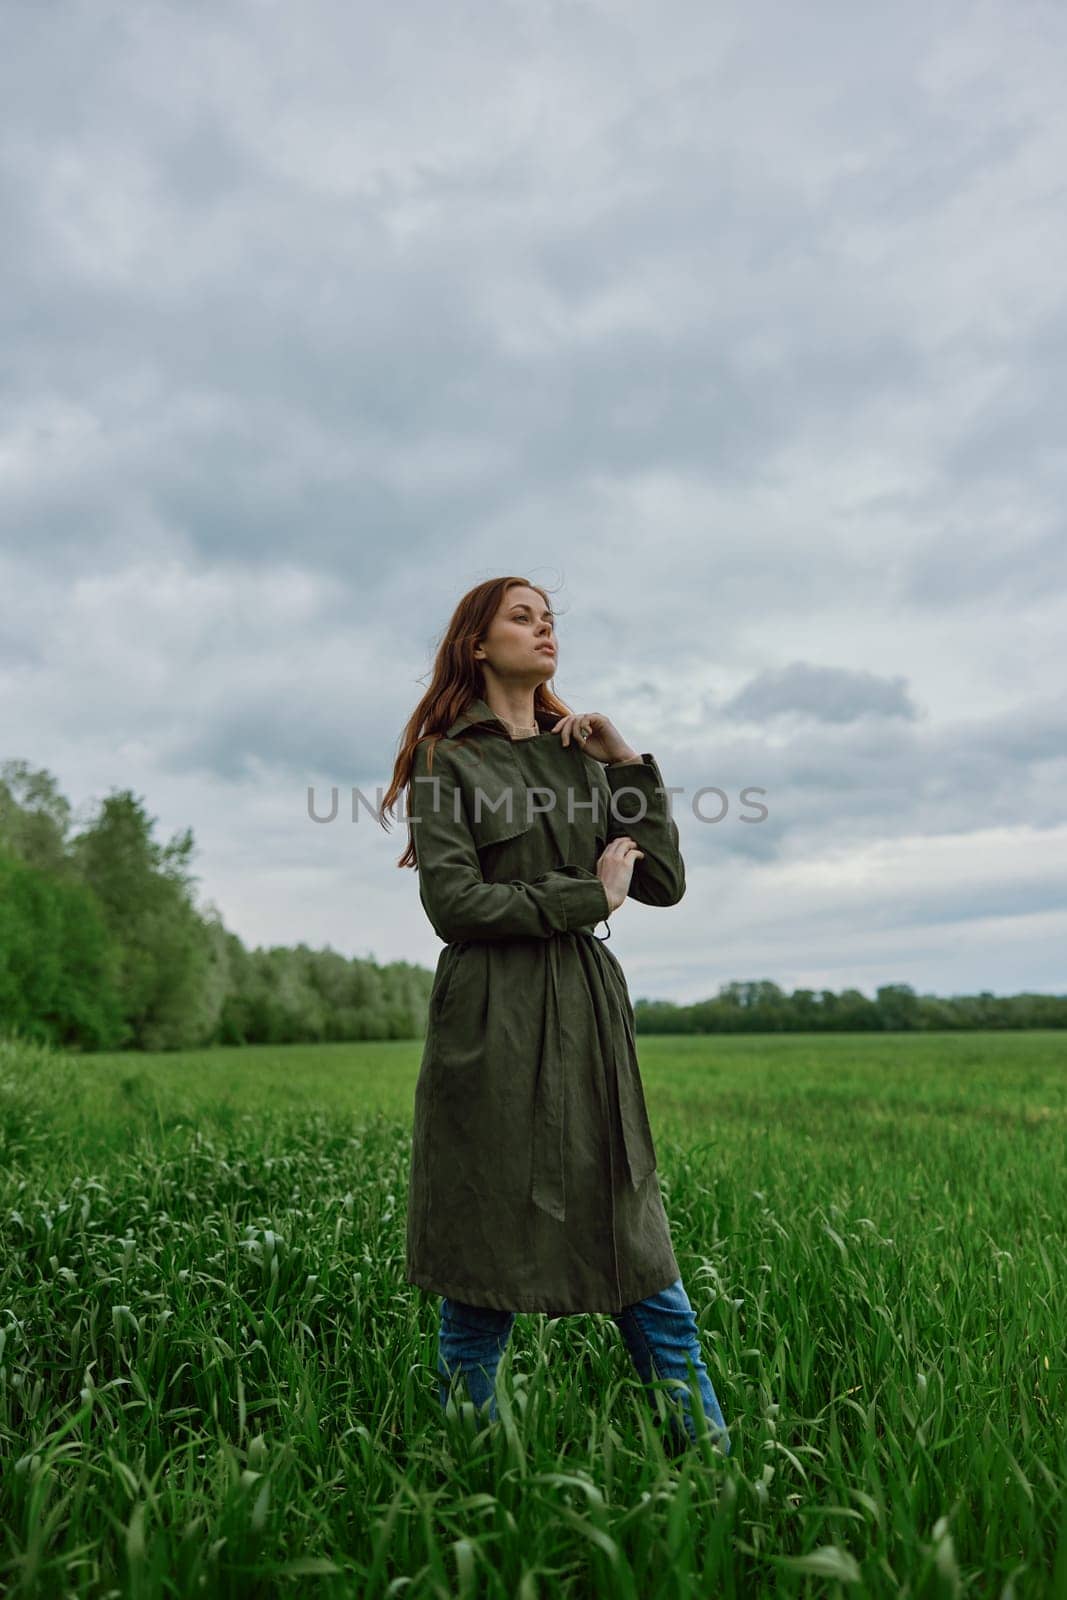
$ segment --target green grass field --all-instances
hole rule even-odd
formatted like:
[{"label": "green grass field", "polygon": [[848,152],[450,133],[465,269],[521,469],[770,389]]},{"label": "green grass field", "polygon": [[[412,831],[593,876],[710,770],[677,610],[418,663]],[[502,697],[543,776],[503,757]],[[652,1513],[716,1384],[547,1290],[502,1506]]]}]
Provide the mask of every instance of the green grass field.
[{"label": "green grass field", "polygon": [[666,1461],[650,1407],[611,1318],[519,1316],[500,1374],[500,1423],[490,1426],[468,1406],[445,1418],[436,1391],[437,1300],[404,1282],[404,1226],[411,1111],[419,1042],[70,1059],[0,1045],[0,1590],[11,1596],[206,1596],[613,1597],[1067,1595],[1067,1035],[1033,1034],[646,1038],[638,1041],[674,1245],[734,1445],[726,1461],[704,1444]]}]

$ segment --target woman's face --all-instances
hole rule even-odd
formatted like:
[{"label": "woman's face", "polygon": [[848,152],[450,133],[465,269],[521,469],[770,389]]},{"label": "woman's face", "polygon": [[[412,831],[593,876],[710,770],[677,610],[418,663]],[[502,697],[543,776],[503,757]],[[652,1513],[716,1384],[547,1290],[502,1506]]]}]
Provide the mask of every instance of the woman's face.
[{"label": "woman's face", "polygon": [[484,639],[476,649],[476,657],[502,677],[541,681],[551,678],[556,670],[558,647],[555,631],[555,620],[549,603],[535,590],[526,586],[514,586],[507,591]]}]

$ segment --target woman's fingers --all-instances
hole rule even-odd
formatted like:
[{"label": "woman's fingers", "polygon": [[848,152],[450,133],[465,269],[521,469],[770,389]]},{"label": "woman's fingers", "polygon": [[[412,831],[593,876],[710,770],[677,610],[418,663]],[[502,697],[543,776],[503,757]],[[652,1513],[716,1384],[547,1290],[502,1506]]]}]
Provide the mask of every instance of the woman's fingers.
[{"label": "woman's fingers", "polygon": [[619,836],[607,845],[606,849],[623,856],[630,850],[635,850],[640,856],[644,855],[634,840],[628,836]]},{"label": "woman's fingers", "polygon": [[561,732],[561,742],[566,746],[570,744],[572,737],[580,744],[584,744],[592,734],[593,728],[590,714],[571,713],[562,715],[553,726],[551,732]]},{"label": "woman's fingers", "polygon": [[612,912],[625,900],[632,880],[632,874],[638,859],[644,859],[644,853],[630,836],[619,836],[607,844],[598,861],[598,874],[604,882]]}]

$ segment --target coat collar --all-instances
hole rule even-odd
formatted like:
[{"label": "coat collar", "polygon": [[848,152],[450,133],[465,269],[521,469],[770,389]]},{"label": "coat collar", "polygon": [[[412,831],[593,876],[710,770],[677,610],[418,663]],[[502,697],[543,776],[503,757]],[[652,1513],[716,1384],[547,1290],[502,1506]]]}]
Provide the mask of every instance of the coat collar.
[{"label": "coat collar", "polygon": [[[445,737],[453,737],[458,733],[466,729],[483,723],[494,726],[497,730],[507,733],[507,728],[501,719],[493,713],[484,698],[476,698],[459,714],[446,731]],[[542,731],[548,731],[558,717],[551,712],[535,711],[535,720]]]}]

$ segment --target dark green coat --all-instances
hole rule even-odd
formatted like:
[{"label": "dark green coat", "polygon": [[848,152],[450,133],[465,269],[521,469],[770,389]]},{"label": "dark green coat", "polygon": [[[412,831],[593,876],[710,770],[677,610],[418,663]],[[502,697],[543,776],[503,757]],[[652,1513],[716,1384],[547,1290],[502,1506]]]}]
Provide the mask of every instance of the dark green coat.
[{"label": "dark green coat", "polygon": [[673,906],[685,893],[684,865],[654,756],[606,767],[549,729],[558,716],[538,713],[539,736],[513,740],[483,699],[473,701],[435,746],[431,775],[423,742],[415,756],[410,806],[422,904],[444,947],[438,958],[415,1097],[407,1224],[407,1280],[427,1290],[478,1305],[559,1315],[589,1311],[614,1312],[668,1286],[680,1275],[655,1173],[656,1159],[638,1068],[632,1007],[622,966],[593,931],[609,914],[606,893],[594,867],[607,841],[628,833],[645,853],[633,870],[629,897],[650,905]]}]

